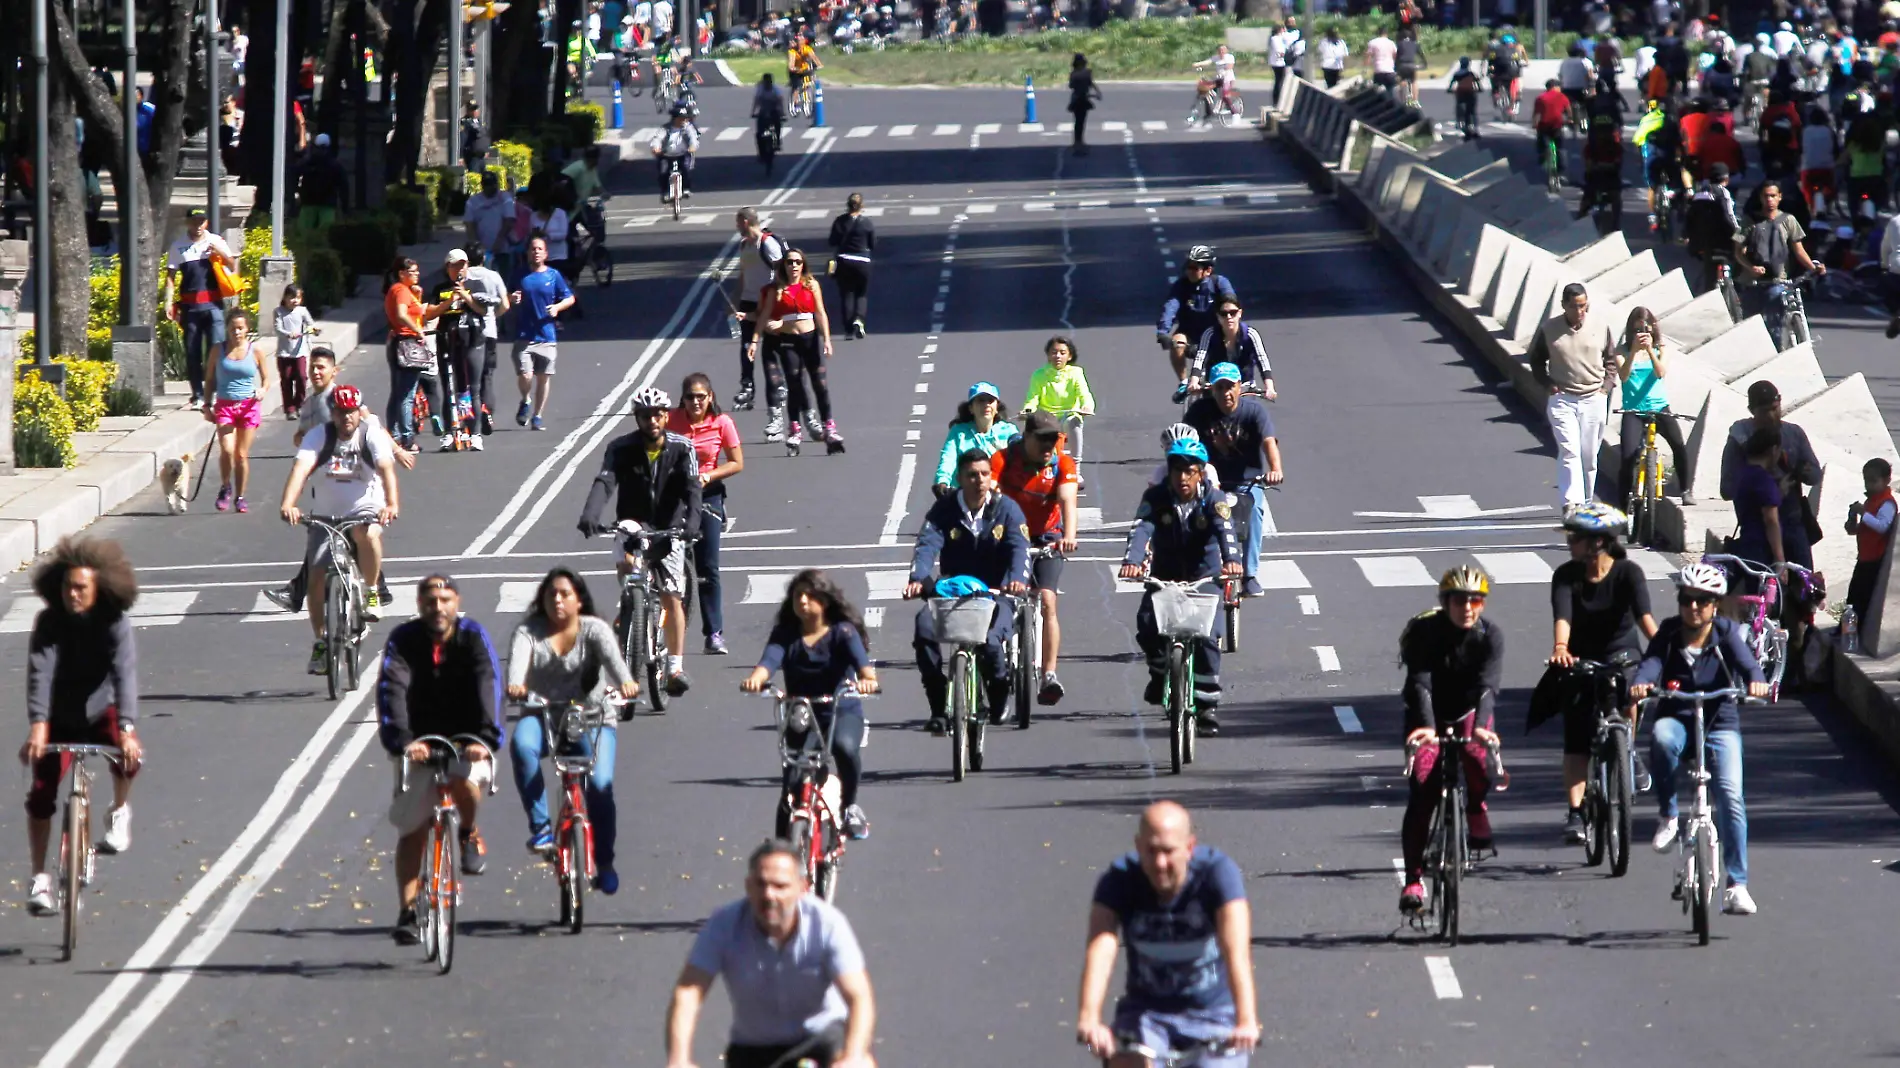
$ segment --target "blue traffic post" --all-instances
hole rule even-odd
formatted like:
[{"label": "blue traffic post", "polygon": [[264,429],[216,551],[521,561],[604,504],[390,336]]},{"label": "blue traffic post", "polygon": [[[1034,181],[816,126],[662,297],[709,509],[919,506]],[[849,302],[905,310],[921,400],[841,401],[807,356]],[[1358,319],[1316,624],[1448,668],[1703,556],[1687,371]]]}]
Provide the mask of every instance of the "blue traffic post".
[{"label": "blue traffic post", "polygon": [[822,127],[826,126],[825,117],[824,94],[821,80],[814,75],[813,80],[813,100],[812,123],[813,127]]},{"label": "blue traffic post", "polygon": [[622,82],[617,77],[614,82],[612,104],[612,128],[618,130],[623,128]]},{"label": "blue traffic post", "polygon": [[1026,75],[1025,82],[1025,116],[1024,123],[1033,124],[1038,122],[1036,98],[1033,82],[1033,75]]}]

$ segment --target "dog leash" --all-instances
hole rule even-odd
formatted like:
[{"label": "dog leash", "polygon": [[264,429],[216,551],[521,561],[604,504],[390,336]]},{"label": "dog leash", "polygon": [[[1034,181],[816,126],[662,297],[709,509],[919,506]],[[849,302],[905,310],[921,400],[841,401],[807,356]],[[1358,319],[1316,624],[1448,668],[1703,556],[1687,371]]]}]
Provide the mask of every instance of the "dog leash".
[{"label": "dog leash", "polygon": [[196,483],[187,500],[192,501],[196,500],[203,485],[208,470],[209,462],[212,452],[216,450],[217,429],[214,425],[211,435],[204,450],[204,455]]}]

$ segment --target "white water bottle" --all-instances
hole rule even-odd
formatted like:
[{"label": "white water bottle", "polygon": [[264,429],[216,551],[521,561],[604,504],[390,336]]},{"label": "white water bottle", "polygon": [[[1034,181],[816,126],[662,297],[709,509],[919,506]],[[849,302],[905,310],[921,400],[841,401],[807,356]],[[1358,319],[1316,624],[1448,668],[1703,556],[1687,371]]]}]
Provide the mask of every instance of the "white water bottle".
[{"label": "white water bottle", "polygon": [[1853,606],[1849,605],[1844,609],[1841,621],[1840,630],[1843,651],[1850,653],[1859,653],[1860,647],[1857,613]]}]

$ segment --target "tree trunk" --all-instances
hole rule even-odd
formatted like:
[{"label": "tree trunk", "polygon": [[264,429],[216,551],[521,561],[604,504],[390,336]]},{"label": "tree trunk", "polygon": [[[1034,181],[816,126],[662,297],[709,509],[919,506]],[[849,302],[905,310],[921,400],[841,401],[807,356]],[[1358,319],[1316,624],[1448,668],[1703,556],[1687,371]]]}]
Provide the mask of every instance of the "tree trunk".
[{"label": "tree trunk", "polygon": [[52,324],[35,324],[40,351],[47,360],[56,355],[85,354],[88,307],[90,255],[85,226],[83,177],[79,164],[73,97],[65,77],[49,77],[50,194],[52,262],[41,272],[40,283],[45,284],[50,273],[54,311]]},{"label": "tree trunk", "polygon": [[449,8],[448,0],[424,0],[402,52],[402,61],[396,65],[396,112],[391,154],[386,163],[389,180],[412,180],[424,139],[423,121],[428,108],[430,88],[444,42]]},{"label": "tree trunk", "polygon": [[496,38],[491,47],[490,90],[492,102],[488,118],[497,139],[514,127],[536,125],[545,115],[545,80],[548,74],[545,64],[545,52],[539,39],[535,4],[515,3],[495,21]]}]

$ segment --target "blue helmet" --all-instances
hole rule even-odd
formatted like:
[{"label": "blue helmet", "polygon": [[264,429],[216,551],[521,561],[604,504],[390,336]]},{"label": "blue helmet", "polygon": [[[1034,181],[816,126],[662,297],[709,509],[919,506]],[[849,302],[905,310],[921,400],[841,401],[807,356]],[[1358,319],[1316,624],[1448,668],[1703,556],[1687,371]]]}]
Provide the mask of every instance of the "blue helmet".
[{"label": "blue helmet", "polygon": [[1191,460],[1199,464],[1206,464],[1209,459],[1206,449],[1200,441],[1186,438],[1176,440],[1168,449],[1166,455],[1169,460],[1180,458]]}]

